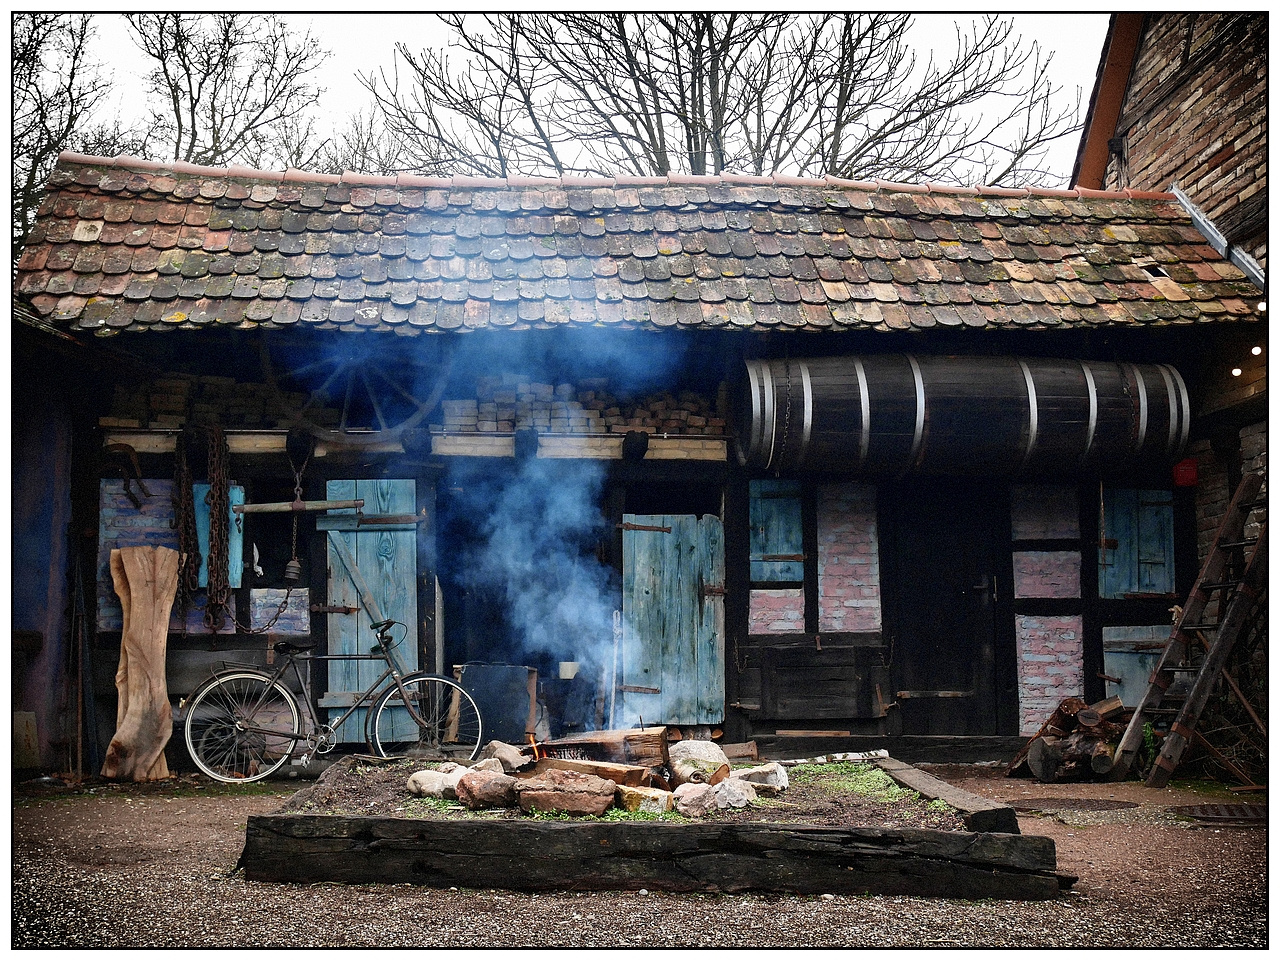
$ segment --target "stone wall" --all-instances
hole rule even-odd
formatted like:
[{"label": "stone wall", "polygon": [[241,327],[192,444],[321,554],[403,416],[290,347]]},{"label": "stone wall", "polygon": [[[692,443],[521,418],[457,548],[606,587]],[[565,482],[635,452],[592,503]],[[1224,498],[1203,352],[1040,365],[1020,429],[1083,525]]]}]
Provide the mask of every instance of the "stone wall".
[{"label": "stone wall", "polygon": [[1170,13],[1148,16],[1117,129],[1123,147],[1112,150],[1105,183],[1107,189],[1165,190],[1176,182],[1232,242],[1239,244],[1266,267],[1267,55],[1267,14]]}]

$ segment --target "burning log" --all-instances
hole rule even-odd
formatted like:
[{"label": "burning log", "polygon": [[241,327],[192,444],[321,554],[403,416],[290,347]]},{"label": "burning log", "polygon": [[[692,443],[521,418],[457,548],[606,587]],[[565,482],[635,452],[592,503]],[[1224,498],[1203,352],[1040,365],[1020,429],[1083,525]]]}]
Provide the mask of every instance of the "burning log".
[{"label": "burning log", "polygon": [[654,786],[666,787],[670,763],[665,725],[635,729],[586,732],[574,734],[543,742],[539,747],[546,757],[576,760],[610,762],[617,764],[645,768]]},{"label": "burning log", "polygon": [[571,771],[593,775],[610,780],[616,784],[632,787],[650,786],[651,776],[646,767],[608,762],[547,757],[543,757],[536,761],[532,767],[519,772],[520,777],[537,777],[549,770]]}]

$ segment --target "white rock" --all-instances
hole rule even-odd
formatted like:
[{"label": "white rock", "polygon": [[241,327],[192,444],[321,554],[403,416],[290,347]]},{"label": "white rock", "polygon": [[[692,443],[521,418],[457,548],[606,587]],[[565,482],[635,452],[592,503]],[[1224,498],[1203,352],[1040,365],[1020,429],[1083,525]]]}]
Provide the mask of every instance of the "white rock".
[{"label": "white rock", "polygon": [[678,786],[674,792],[676,810],[683,815],[690,817],[701,817],[715,808],[715,789],[710,785],[691,782]]},{"label": "white rock", "polygon": [[716,785],[712,790],[714,806],[719,809],[736,808],[746,807],[757,799],[757,793],[750,782],[735,778],[729,778]]},{"label": "white rock", "polygon": [[502,774],[508,773],[502,761],[496,757],[482,759],[471,766],[470,770],[475,771],[488,771],[493,773]]},{"label": "white rock", "polygon": [[446,775],[442,774],[436,770],[424,770],[415,773],[408,778],[407,788],[413,795],[421,797],[443,797]]},{"label": "white rock", "polygon": [[[744,781],[749,781],[756,786],[755,791],[766,796],[772,796],[781,791],[786,791],[791,782],[787,777],[787,769],[775,761],[744,770],[736,770],[729,777],[740,778]],[[760,791],[761,786],[774,789],[772,791]]]}]

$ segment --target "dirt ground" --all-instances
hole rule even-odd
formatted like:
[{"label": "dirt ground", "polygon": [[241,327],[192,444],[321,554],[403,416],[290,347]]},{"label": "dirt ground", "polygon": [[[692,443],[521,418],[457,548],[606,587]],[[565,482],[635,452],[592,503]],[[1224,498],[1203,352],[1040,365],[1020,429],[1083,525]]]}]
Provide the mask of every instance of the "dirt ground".
[{"label": "dirt ground", "polygon": [[[1267,827],[1203,827],[1169,813],[1172,806],[1198,804],[1266,804],[1265,795],[1238,795],[1210,786],[1177,782],[1165,790],[1148,789],[1140,783],[1055,785],[1005,778],[988,768],[932,767],[929,772],[981,795],[1014,804],[1037,801],[1041,813],[1019,812],[1022,833],[1048,836],[1056,842],[1059,871],[1080,877],[1073,890],[1054,902],[968,901],[882,896],[691,895],[656,892],[564,892],[535,894],[505,891],[425,889],[407,885],[311,886],[246,882],[235,870],[248,815],[277,811],[302,783],[287,782],[225,787],[192,775],[146,786],[91,785],[76,790],[42,783],[16,786],[12,824],[12,948],[457,946],[491,947],[1024,947],[1268,947]],[[1078,809],[1081,805],[1127,801],[1133,806],[1103,811]]]},{"label": "dirt ground", "polygon": [[[762,797],[748,808],[719,811],[706,816],[709,821],[802,823],[832,826],[856,825],[889,828],[911,827],[956,831],[966,831],[961,815],[951,809],[942,810],[910,791],[893,791],[870,795],[860,794],[799,774],[793,769],[789,787],[779,798]],[[517,807],[476,813],[467,811],[460,804],[428,803],[410,797],[405,782],[421,766],[410,761],[380,762],[375,764],[330,769],[325,777],[290,801],[289,810],[300,813],[339,814],[392,817],[497,818],[510,819],[528,817]],[[891,788],[894,784],[882,775],[883,782]]]}]

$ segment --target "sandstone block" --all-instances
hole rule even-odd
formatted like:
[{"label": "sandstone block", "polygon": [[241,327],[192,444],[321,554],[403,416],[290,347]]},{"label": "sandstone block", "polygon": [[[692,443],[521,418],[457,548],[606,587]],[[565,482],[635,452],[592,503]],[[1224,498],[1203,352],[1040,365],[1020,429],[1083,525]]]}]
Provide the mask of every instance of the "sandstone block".
[{"label": "sandstone block", "polygon": [[560,811],[572,814],[600,815],[614,802],[615,782],[604,778],[578,772],[550,769],[537,776],[525,779],[518,779],[515,787],[519,805],[524,811]]},{"label": "sandstone block", "polygon": [[675,807],[678,812],[688,817],[701,817],[715,809],[715,788],[708,784],[688,782],[677,787],[673,794]]},{"label": "sandstone block", "polygon": [[635,813],[666,813],[674,808],[674,797],[672,793],[657,788],[633,787],[618,785],[615,790],[615,803],[618,808]]},{"label": "sandstone block", "polygon": [[446,775],[434,770],[424,770],[415,773],[409,777],[406,785],[411,794],[420,797],[443,797]]},{"label": "sandstone block", "polygon": [[507,807],[513,806],[516,802],[515,786],[518,780],[506,774],[485,769],[472,769],[462,776],[457,783],[456,788],[457,799],[470,810]]},{"label": "sandstone block", "polygon": [[712,789],[712,796],[714,805],[717,809],[740,808],[746,807],[756,800],[758,795],[751,782],[735,778],[730,778],[716,784]]}]

